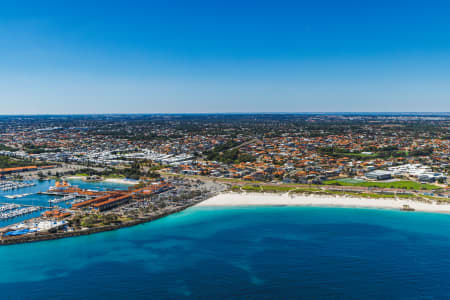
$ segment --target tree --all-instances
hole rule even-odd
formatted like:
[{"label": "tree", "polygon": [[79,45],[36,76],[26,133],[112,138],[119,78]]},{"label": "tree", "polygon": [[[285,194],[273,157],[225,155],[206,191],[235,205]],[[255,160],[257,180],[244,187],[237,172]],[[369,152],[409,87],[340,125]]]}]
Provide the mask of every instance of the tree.
[{"label": "tree", "polygon": [[117,221],[118,217],[117,215],[113,214],[108,214],[103,216],[103,222],[106,226],[106,224],[110,224],[116,221]]}]

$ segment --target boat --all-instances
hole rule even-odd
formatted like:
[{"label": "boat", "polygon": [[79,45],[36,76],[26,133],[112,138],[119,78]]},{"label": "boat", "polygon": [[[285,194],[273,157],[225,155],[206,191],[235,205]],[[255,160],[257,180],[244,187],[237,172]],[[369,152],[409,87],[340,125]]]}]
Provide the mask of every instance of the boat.
[{"label": "boat", "polygon": [[4,196],[9,199],[13,199],[25,197],[31,195],[31,193],[24,193],[24,194],[8,195]]},{"label": "boat", "polygon": [[37,206],[30,206],[32,207],[27,207],[14,210],[0,213],[0,220],[4,220],[33,213],[41,210],[41,208]]}]

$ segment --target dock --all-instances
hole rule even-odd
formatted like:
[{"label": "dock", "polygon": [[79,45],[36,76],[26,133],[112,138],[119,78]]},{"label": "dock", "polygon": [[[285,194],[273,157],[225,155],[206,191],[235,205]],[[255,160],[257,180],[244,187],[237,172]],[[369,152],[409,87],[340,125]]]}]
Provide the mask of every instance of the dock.
[{"label": "dock", "polygon": [[5,202],[0,202],[0,205],[5,205],[16,204],[22,207],[39,207],[43,209],[52,209],[55,207],[47,206],[34,205],[26,204],[9,203]]}]

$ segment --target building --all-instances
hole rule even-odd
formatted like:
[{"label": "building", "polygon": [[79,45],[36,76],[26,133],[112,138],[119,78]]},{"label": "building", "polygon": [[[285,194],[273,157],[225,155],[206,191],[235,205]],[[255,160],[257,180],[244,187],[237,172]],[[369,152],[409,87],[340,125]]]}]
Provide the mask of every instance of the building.
[{"label": "building", "polygon": [[112,192],[108,192],[104,195],[95,198],[74,204],[72,206],[73,209],[79,209],[84,208],[91,207],[95,204],[101,203],[109,200],[115,198],[119,197],[125,194],[125,192],[123,191],[116,191]]},{"label": "building", "polygon": [[384,180],[391,179],[392,177],[392,173],[388,171],[380,170],[374,170],[374,171],[366,173],[365,176],[369,179],[380,180]]},{"label": "building", "polygon": [[132,194],[127,194],[114,198],[98,203],[92,205],[93,208],[99,211],[103,211],[111,209],[121,205],[129,202],[132,198]]}]

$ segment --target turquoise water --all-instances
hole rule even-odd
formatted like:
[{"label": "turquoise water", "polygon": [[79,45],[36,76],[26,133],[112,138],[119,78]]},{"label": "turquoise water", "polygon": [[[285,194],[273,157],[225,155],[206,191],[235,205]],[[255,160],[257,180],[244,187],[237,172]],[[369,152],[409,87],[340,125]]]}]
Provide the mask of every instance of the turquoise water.
[{"label": "turquoise water", "polygon": [[[14,203],[24,205],[49,206],[49,205],[66,208],[70,206],[64,203],[50,204],[48,201],[55,198],[55,196],[36,194],[39,192],[46,192],[49,188],[55,184],[55,180],[49,180],[39,181],[35,180],[36,185],[35,186],[23,188],[12,191],[0,191],[0,203]],[[116,190],[127,189],[129,185],[105,182],[85,182],[81,180],[68,180],[72,185],[76,185],[84,189],[89,189],[102,191],[105,190]],[[34,217],[38,217],[44,210],[42,211],[6,220],[0,220],[0,227],[1,227],[20,222]],[[10,199],[4,196],[9,195],[26,194],[32,194],[28,196],[14,199]]]},{"label": "turquoise water", "polygon": [[363,209],[298,207],[218,208],[202,208],[190,209],[154,222],[116,231],[81,237],[46,242],[0,247],[0,289],[3,299],[182,299],[190,297],[198,299],[448,299],[450,292],[450,215]]}]

